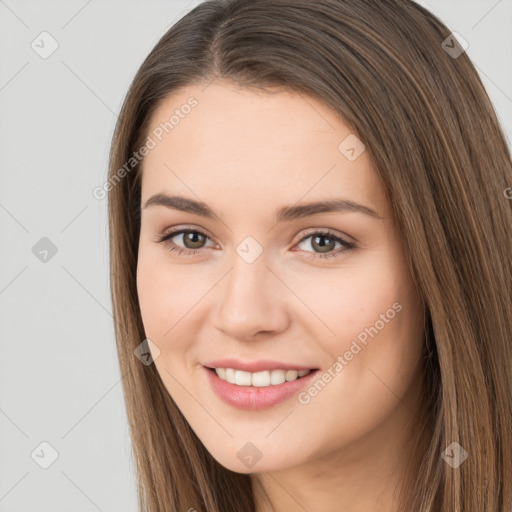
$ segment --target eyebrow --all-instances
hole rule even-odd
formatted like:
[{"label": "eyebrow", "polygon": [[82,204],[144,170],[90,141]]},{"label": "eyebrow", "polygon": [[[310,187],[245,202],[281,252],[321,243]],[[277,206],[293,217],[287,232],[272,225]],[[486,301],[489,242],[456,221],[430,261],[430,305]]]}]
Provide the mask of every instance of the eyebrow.
[{"label": "eyebrow", "polygon": [[[340,199],[336,198],[332,199],[281,207],[276,214],[276,223],[287,222],[317,214],[335,212],[358,212],[372,217],[378,219],[384,219],[376,211],[371,208],[346,199]],[[153,206],[162,206],[193,214],[214,220],[221,220],[217,214],[206,204],[202,202],[180,196],[169,196],[162,193],[151,196],[145,203],[144,209]]]}]

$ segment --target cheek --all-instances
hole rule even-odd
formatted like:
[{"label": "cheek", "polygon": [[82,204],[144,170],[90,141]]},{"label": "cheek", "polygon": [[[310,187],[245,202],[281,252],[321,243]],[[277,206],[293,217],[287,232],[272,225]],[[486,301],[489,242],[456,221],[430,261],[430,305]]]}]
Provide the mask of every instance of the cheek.
[{"label": "cheek", "polygon": [[[402,288],[396,284],[386,288],[379,285],[353,287],[366,293],[359,298],[342,293],[338,293],[337,316],[333,310],[330,319],[323,318],[337,334],[322,337],[322,348],[332,356],[331,363],[323,374],[322,382],[316,382],[299,397],[301,404],[305,404],[303,412],[311,417],[323,417],[322,425],[317,425],[316,430],[324,428],[322,434],[326,446],[330,447],[351,442],[363,433],[371,431],[395,410],[402,402],[419,369],[422,347],[422,318],[419,304],[408,288]],[[311,435],[319,435],[314,429]]]},{"label": "cheek", "polygon": [[208,291],[209,282],[204,273],[190,270],[193,266],[185,265],[181,266],[169,263],[166,258],[165,251],[161,249],[157,251],[151,248],[140,248],[137,269],[137,290],[143,324],[146,336],[157,344],[161,350],[170,351],[179,351],[185,348],[187,341],[190,342],[194,339],[186,334],[194,325],[199,324],[198,316],[202,299]]},{"label": "cheek", "polygon": [[152,258],[148,251],[139,248],[139,255],[137,267],[137,291],[141,314],[146,333],[149,338],[156,337],[163,331],[163,319],[165,318],[162,314],[166,306],[164,303],[168,294],[164,290],[160,283],[164,277],[162,271]]},{"label": "cheek", "polygon": [[334,370],[336,384],[332,388],[365,402],[383,394],[393,397],[385,383],[398,394],[404,392],[415,372],[421,355],[423,332],[423,310],[419,296],[414,289],[411,281],[403,266],[397,266],[384,258],[373,264],[368,260],[361,268],[344,269],[342,274],[333,279],[318,274],[314,280],[304,278],[298,281],[296,291],[315,314],[305,316],[302,325],[313,333],[312,339],[316,339],[325,353],[330,354],[332,365],[337,360],[340,364]]},{"label": "cheek", "polygon": [[388,313],[389,318],[396,315],[392,305],[400,299],[400,276],[394,275],[391,270],[383,271],[385,264],[381,261],[374,265],[367,260],[356,266],[345,267],[327,272],[317,272],[313,279],[310,273],[297,274],[293,275],[294,291],[304,305],[310,312],[305,315],[295,315],[295,319],[301,321],[314,334],[312,338],[322,339],[329,344],[331,354],[343,352],[349,348],[351,340],[359,337],[363,342],[365,337],[365,329],[373,325],[380,320],[380,315]]},{"label": "cheek", "polygon": [[162,262],[160,257],[155,249],[145,244],[141,243],[139,250],[137,268],[137,291],[141,314],[145,330],[146,336],[156,343],[160,347],[159,341],[163,333],[172,326],[167,320],[166,310],[170,311],[168,302],[173,301],[172,292],[173,288],[169,288],[168,284],[168,278],[165,266]]}]

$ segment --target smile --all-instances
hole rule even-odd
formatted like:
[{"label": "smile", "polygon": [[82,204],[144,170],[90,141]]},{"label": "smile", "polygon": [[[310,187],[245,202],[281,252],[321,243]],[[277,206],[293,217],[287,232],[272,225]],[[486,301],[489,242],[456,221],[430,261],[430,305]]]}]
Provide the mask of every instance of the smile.
[{"label": "smile", "polygon": [[277,369],[275,370],[266,370],[252,373],[247,371],[236,370],[232,368],[214,368],[215,371],[219,378],[232,384],[241,386],[265,387],[283,384],[285,382],[289,382],[294,381],[309,374],[312,370],[300,370],[302,371]]},{"label": "smile", "polygon": [[225,403],[238,409],[253,411],[268,409],[293,397],[310,384],[319,370],[266,370],[253,373],[229,368],[210,368],[202,366],[209,384],[215,395]]}]

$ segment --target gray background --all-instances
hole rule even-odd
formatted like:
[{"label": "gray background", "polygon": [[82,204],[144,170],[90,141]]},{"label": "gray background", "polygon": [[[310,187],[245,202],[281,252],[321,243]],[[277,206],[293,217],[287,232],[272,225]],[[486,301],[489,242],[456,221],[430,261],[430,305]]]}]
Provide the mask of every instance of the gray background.
[{"label": "gray background", "polygon": [[[0,0],[0,156],[1,160],[0,217],[1,239],[0,269],[0,512],[136,511],[136,494],[129,439],[113,332],[108,274],[107,201],[94,199],[92,191],[106,180],[108,151],[116,117],[131,79],[142,61],[166,30],[200,1],[28,1]],[[468,53],[480,72],[506,132],[509,143],[512,139],[512,0],[468,1],[429,0],[423,3],[469,42]],[[39,52],[51,50],[50,36],[38,36],[45,30],[60,46],[45,60],[31,46],[34,40]],[[59,455],[46,470],[39,466],[52,462],[52,449]]]}]

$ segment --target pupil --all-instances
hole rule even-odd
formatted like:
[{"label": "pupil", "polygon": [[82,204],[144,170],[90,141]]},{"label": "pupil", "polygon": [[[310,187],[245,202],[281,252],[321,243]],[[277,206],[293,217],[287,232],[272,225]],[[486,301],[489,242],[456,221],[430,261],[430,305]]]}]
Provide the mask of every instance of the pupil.
[{"label": "pupil", "polygon": [[[202,241],[197,239],[202,237],[202,235],[196,232],[186,232],[186,236],[184,238],[185,244],[188,248],[195,249],[200,248],[201,246]],[[190,248],[189,243],[193,244]]]},{"label": "pupil", "polygon": [[[320,235],[313,238],[313,244],[317,244],[320,248],[320,252],[329,252],[329,249],[333,249],[335,244],[336,243],[327,236]],[[331,240],[331,242],[326,244],[327,243],[318,243],[317,240],[324,240],[326,239]]]}]

